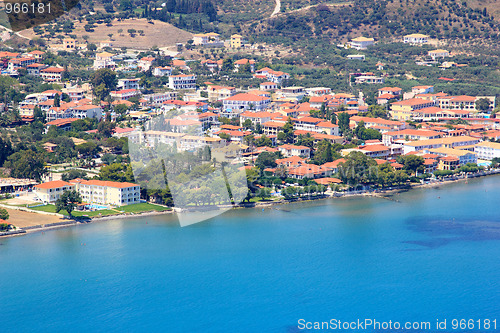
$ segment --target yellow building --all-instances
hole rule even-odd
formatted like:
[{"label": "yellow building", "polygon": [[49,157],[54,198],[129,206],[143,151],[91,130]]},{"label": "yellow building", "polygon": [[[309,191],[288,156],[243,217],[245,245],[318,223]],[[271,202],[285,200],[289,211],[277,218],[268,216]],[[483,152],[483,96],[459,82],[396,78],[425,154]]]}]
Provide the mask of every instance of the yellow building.
[{"label": "yellow building", "polygon": [[243,42],[243,38],[241,35],[235,34],[231,36],[230,43],[231,48],[238,48],[242,47],[244,43]]},{"label": "yellow building", "polygon": [[132,183],[94,180],[74,179],[69,182],[61,181],[52,181],[41,184],[35,186],[35,193],[40,200],[45,203],[53,203],[66,191],[75,190],[80,193],[83,202],[87,203],[103,205],[121,206],[140,202],[140,185]]},{"label": "yellow building", "polygon": [[90,180],[76,179],[70,181],[81,195],[83,202],[104,205],[108,205],[119,206],[137,203],[140,203],[140,186],[136,184],[124,182],[102,181],[98,180]]},{"label": "yellow building", "polygon": [[413,118],[414,111],[426,108],[435,106],[435,102],[427,100],[420,98],[411,99],[395,102],[391,104],[391,109],[390,113],[392,118],[405,121]]}]

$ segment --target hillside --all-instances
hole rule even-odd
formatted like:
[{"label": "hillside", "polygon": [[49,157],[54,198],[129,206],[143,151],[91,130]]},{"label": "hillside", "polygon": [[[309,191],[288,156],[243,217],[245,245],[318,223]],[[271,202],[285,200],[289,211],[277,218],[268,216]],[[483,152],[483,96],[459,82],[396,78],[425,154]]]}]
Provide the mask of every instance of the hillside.
[{"label": "hillside", "polygon": [[[326,4],[317,5],[305,10],[286,13],[264,21],[259,26],[248,26],[247,34],[255,34],[261,41],[295,41],[302,38],[309,38],[326,39],[332,41],[345,41],[349,38],[361,35],[371,36],[380,39],[395,40],[406,34],[418,32],[428,34],[433,38],[446,39],[484,39],[496,43],[499,39],[500,28],[498,12],[500,0],[471,1],[471,7],[466,1],[459,3],[455,1],[446,0],[355,0],[353,2],[340,6],[330,6]],[[497,14],[496,18],[493,13]]]},{"label": "hillside", "polygon": [[[75,21],[71,35],[81,40],[86,39],[91,43],[98,43],[102,41],[112,39],[113,47],[123,47],[139,49],[148,49],[154,46],[160,47],[171,46],[179,42],[184,43],[192,38],[192,34],[188,32],[175,27],[173,25],[159,21],[149,22],[145,19],[128,19],[118,20],[114,19],[109,26],[103,23],[101,24],[96,23],[94,28],[90,31],[85,31],[85,21],[81,22]],[[22,36],[32,39],[37,36],[33,29],[29,29],[21,32]],[[134,28],[137,32],[133,34],[127,33],[130,28]],[[57,36],[48,41],[55,42],[58,40]],[[42,30],[47,27],[41,27]]]}]

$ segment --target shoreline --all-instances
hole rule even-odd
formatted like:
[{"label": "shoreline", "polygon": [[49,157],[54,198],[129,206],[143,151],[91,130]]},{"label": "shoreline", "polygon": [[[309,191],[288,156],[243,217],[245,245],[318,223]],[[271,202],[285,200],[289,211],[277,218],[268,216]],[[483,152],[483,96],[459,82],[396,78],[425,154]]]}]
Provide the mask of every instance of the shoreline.
[{"label": "shoreline", "polygon": [[[382,199],[399,201],[391,198],[395,194],[409,191],[413,189],[426,188],[434,188],[443,185],[449,185],[477,178],[498,175],[500,174],[500,169],[496,169],[491,171],[479,173],[473,176],[461,177],[454,177],[450,178],[423,184],[411,184],[405,187],[367,191],[351,191],[354,193],[339,193],[335,192],[330,195],[321,195],[314,197],[297,198],[294,200],[285,200],[283,199],[274,201],[249,203],[227,206],[220,206],[220,208],[243,209],[262,208],[301,202],[308,202],[338,198],[353,198],[365,196],[370,196]],[[28,227],[18,229],[10,232],[0,233],[0,239],[10,237],[23,236],[31,233],[42,232],[84,224],[114,220],[132,218],[164,215],[178,213],[182,213],[174,209],[167,211],[152,211],[141,213],[132,213],[91,218],[85,221],[71,220],[45,225],[39,225]],[[199,212],[199,209],[192,209],[185,212]]]}]

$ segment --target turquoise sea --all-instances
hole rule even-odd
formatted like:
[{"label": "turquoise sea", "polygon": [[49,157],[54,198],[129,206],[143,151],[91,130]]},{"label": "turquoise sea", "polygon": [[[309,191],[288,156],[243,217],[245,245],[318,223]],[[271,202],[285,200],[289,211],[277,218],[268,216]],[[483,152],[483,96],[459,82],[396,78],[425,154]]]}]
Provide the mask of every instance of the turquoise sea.
[{"label": "turquoise sea", "polygon": [[[164,216],[101,222],[0,240],[0,332],[306,332],[297,325],[300,319],[308,322],[337,320],[346,321],[369,318],[382,322],[428,321],[435,325],[436,319],[448,321],[447,332],[453,332],[450,325],[452,319],[497,320],[497,328],[483,331],[500,331],[500,176],[493,176],[463,183],[449,184],[438,188],[418,189],[395,195],[395,201],[371,197],[338,199],[279,206],[267,209],[234,210],[202,223],[183,228],[179,227],[172,216]],[[384,331],[372,328],[357,331]]]}]

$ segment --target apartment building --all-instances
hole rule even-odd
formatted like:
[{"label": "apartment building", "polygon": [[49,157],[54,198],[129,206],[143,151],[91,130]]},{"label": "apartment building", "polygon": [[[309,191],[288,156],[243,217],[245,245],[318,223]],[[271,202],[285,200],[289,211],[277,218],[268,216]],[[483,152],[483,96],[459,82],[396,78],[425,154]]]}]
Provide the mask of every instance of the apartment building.
[{"label": "apartment building", "polygon": [[172,90],[187,89],[196,89],[196,75],[192,74],[182,74],[178,75],[171,75],[169,78],[169,88],[174,89]]}]

